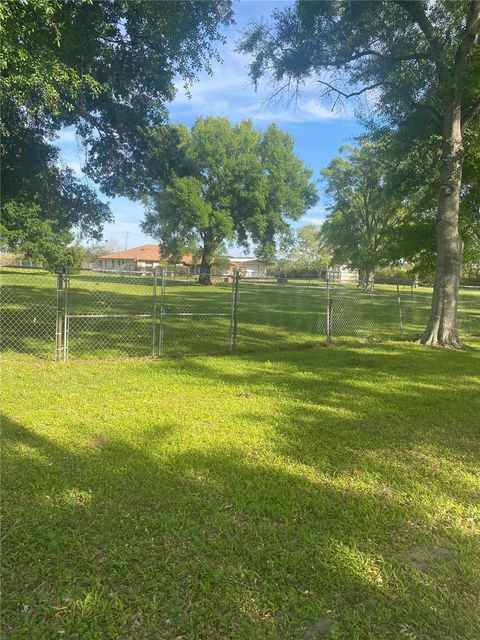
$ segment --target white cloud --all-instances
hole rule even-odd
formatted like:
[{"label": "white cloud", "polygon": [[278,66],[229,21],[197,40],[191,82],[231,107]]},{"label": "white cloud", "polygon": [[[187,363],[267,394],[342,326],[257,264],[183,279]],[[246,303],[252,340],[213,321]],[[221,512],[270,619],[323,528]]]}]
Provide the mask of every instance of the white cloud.
[{"label": "white cloud", "polygon": [[286,95],[275,100],[271,97],[275,91],[275,85],[266,83],[256,92],[248,76],[248,57],[235,51],[235,44],[230,38],[222,53],[223,63],[216,63],[213,67],[213,75],[201,74],[198,80],[186,91],[181,80],[176,83],[177,96],[169,106],[171,121],[182,118],[212,115],[226,117],[233,121],[248,119],[261,123],[279,122],[292,123],[352,119],[352,112],[347,109],[333,111],[321,104],[319,99],[320,89],[316,80],[308,80],[300,89],[297,99],[288,100]]},{"label": "white cloud", "polygon": [[325,217],[328,212],[327,207],[324,205],[320,204],[320,205],[315,206],[310,209],[306,212],[306,215],[320,217]]},{"label": "white cloud", "polygon": [[309,224],[322,225],[328,212],[326,206],[322,204],[320,204],[314,207],[313,207],[300,219],[299,224],[302,225]]},{"label": "white cloud", "polygon": [[77,140],[76,132],[74,127],[68,127],[60,130],[56,137],[56,141],[61,144],[66,143],[75,143]]},{"label": "white cloud", "polygon": [[303,217],[300,221],[301,224],[314,224],[319,226],[322,225],[325,220],[326,219],[322,217],[318,217],[306,216],[307,217]]},{"label": "white cloud", "polygon": [[71,160],[67,159],[69,160],[64,160],[63,164],[72,169],[77,178],[81,178],[84,176],[81,164],[77,161]]}]

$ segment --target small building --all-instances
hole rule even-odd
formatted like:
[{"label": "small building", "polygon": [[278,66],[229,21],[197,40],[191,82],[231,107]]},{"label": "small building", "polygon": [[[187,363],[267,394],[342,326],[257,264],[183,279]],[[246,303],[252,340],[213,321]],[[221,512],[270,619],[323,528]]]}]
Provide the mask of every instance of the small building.
[{"label": "small building", "polygon": [[[147,244],[130,249],[106,254],[99,257],[99,267],[103,270],[130,271],[150,271],[159,266],[168,264],[168,260],[161,256],[160,249],[158,244]],[[183,256],[179,264],[186,266],[190,266],[192,262],[192,256]]]},{"label": "small building", "polygon": [[336,265],[330,267],[325,271],[324,278],[330,281],[358,283],[358,271],[349,269],[345,266]]},{"label": "small building", "polygon": [[229,270],[232,274],[235,271],[239,271],[242,276],[247,278],[249,277],[253,278],[266,277],[267,273],[267,262],[254,257],[237,257],[228,256]]},{"label": "small building", "polygon": [[0,251],[0,265],[22,265],[23,254],[18,254],[12,253],[5,251]]}]

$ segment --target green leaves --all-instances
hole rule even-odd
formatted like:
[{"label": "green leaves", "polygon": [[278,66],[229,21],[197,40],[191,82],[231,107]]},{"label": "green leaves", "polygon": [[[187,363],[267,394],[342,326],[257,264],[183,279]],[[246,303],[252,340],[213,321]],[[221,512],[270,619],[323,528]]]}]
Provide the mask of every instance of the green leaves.
[{"label": "green leaves", "polygon": [[[310,181],[311,173],[294,154],[292,138],[273,125],[262,135],[254,129],[250,121],[244,121],[233,127],[226,118],[198,118],[190,133],[183,131],[177,151],[170,154],[171,162],[167,170],[151,165],[149,175],[144,181],[149,206],[143,228],[148,234],[158,237],[165,252],[177,255],[192,246],[201,252],[206,263],[211,264],[212,257],[219,251],[225,241],[234,241],[247,247],[253,243],[262,257],[271,257],[275,251],[277,241],[289,231],[289,220],[297,220],[316,200],[316,187]],[[173,128],[160,129],[158,136],[170,139]]]},{"label": "green leaves", "polygon": [[[39,236],[52,239],[57,234],[57,242],[63,246],[74,230],[94,238],[100,234],[102,225],[110,216],[108,206],[98,200],[93,192],[75,180],[71,172],[56,169],[57,152],[49,142],[62,126],[74,125],[89,150],[88,171],[109,195],[122,191],[127,196],[142,197],[144,184],[143,178],[154,161],[162,180],[173,164],[179,168],[183,160],[181,139],[186,133],[179,127],[170,130],[171,139],[150,137],[152,128],[167,119],[165,103],[174,97],[176,78],[191,82],[200,69],[209,69],[209,61],[215,55],[214,42],[223,40],[218,28],[232,21],[230,0],[137,2],[130,0],[101,1],[81,0],[27,0],[0,4],[0,28],[2,80],[1,121],[4,191],[1,202],[9,207],[4,213],[5,237],[17,248],[27,226],[38,229]],[[28,254],[36,249],[29,244],[22,247]]]},{"label": "green leaves", "polygon": [[290,273],[294,273],[305,274],[325,269],[329,266],[331,259],[330,252],[326,249],[324,240],[319,226],[314,224],[307,224],[296,231],[290,247],[282,257],[278,264],[281,270]]},{"label": "green leaves", "polygon": [[30,0],[26,2],[4,2],[0,15],[0,33],[2,37],[3,81],[4,102],[9,102],[24,110],[26,116],[38,119],[46,127],[75,123],[80,126],[83,135],[90,140],[100,135],[108,135],[128,129],[127,124],[154,124],[162,120],[165,114],[161,107],[174,96],[174,81],[177,76],[190,83],[201,68],[209,68],[209,60],[215,56],[214,42],[222,39],[218,28],[233,21],[229,0],[198,2],[181,1],[173,3],[164,1],[140,3],[123,0],[112,2],[94,2],[67,0]]},{"label": "green leaves", "polygon": [[346,263],[352,267],[361,271],[370,270],[392,258],[389,252],[392,235],[403,215],[403,211],[397,199],[391,195],[385,187],[386,159],[382,143],[374,143],[362,138],[358,147],[343,147],[344,156],[334,158],[322,173],[327,183],[327,191],[333,202],[322,229],[322,233],[331,249],[334,261],[341,264]]},{"label": "green leaves", "polygon": [[34,259],[58,264],[59,251],[65,250],[73,240],[73,232],[84,238],[100,239],[103,224],[111,219],[111,212],[108,204],[102,202],[90,187],[77,179],[71,169],[58,167],[58,151],[32,129],[21,129],[3,138],[2,179],[2,241],[8,248],[17,250]]}]

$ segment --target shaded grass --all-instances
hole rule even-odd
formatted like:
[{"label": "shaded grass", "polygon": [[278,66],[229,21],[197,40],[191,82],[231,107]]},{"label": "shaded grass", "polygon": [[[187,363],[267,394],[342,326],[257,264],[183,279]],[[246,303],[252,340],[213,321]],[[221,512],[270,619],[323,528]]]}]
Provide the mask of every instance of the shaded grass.
[{"label": "shaded grass", "polygon": [[3,483],[5,516],[3,550],[4,638],[95,638],[282,639],[323,638],[353,640],[410,638],[461,640],[477,638],[479,625],[478,593],[480,354],[436,351],[399,343],[371,346],[346,345],[338,348],[172,361],[86,362],[58,366],[11,356],[4,362]]}]

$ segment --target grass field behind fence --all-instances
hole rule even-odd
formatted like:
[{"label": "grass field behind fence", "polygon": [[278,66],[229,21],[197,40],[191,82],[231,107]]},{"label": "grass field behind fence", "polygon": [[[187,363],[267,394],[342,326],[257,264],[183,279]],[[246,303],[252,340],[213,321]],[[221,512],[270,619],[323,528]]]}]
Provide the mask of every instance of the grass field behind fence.
[{"label": "grass field behind fence", "polygon": [[[70,276],[66,302],[70,317],[68,327],[68,354],[70,358],[133,356],[147,356],[161,349],[164,355],[221,353],[229,350],[231,339],[232,284],[216,277],[213,286],[201,286],[193,279],[166,279],[163,296],[160,278],[157,278],[155,295],[152,275],[112,274],[97,272],[81,272]],[[288,284],[242,279],[239,286],[236,351],[289,347],[325,340],[327,332],[327,300],[331,298],[333,310],[333,339],[349,338],[372,339],[413,339],[423,328],[428,317],[431,294],[431,288],[400,286],[400,305],[394,285],[378,285],[374,294],[367,294],[353,285],[334,283],[327,294],[326,282],[289,280]],[[51,359],[55,356],[56,274],[40,270],[1,268],[3,349]],[[461,290],[459,322],[464,339],[480,336],[480,290]]]}]

